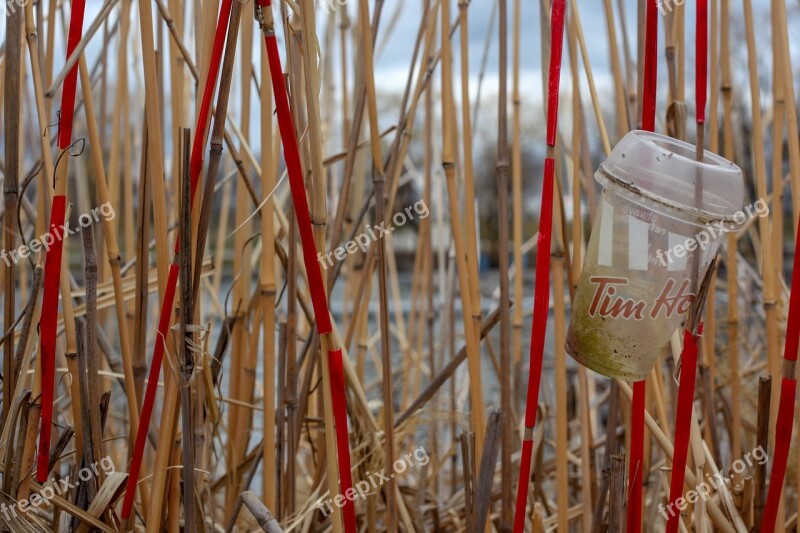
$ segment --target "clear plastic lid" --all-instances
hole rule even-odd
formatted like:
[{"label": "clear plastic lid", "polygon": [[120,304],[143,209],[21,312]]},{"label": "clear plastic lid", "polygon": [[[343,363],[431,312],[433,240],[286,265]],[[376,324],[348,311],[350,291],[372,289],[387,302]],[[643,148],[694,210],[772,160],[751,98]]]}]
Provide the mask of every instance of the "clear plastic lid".
[{"label": "clear plastic lid", "polygon": [[733,163],[705,149],[703,162],[696,161],[696,146],[667,136],[640,130],[628,133],[616,146],[606,161],[602,163],[595,177],[604,187],[629,198],[642,206],[682,220],[700,224],[722,220],[729,220],[742,209],[744,194],[744,183],[741,169]]}]

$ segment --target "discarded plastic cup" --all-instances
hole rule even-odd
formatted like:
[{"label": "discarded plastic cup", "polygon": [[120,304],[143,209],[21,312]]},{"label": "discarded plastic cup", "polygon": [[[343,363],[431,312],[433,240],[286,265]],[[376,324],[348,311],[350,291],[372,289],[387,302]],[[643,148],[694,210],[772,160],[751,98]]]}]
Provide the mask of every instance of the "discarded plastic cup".
[{"label": "discarded plastic cup", "polygon": [[743,175],[736,165],[706,150],[702,162],[696,161],[696,146],[666,136],[644,131],[632,131],[622,139],[594,176],[603,188],[572,310],[565,350],[577,361],[600,374],[633,381],[644,379],[666,347],[672,334],[685,323],[698,291],[698,285],[715,256],[724,234],[739,227],[744,192]]}]

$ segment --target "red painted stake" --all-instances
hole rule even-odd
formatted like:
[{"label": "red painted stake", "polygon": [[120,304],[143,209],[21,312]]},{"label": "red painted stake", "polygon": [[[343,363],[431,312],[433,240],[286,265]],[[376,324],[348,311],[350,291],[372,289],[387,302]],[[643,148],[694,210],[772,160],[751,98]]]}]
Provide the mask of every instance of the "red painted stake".
[{"label": "red painted stake", "polygon": [[697,0],[696,23],[696,93],[696,121],[698,125],[703,125],[705,121],[707,93],[708,51],[708,0]]},{"label": "red painted stake", "polygon": [[[697,365],[697,338],[688,330],[684,330],[684,342],[681,359],[680,379],[676,411],[675,440],[669,501],[673,505],[682,495],[691,429]],[[680,513],[676,512],[669,515],[666,529],[666,533],[675,533],[678,529],[680,518]]]},{"label": "red painted stake", "polygon": [[521,533],[524,529],[530,474],[534,433],[538,403],[547,322],[549,307],[551,244],[555,161],[553,155],[556,139],[557,123],[565,12],[565,0],[554,0],[551,13],[551,39],[547,103],[547,155],[545,162],[538,239],[538,246],[530,354],[528,386],[526,404],[525,425],[513,530],[516,533]]},{"label": "red painted stake", "polygon": [[[646,380],[634,382],[633,389],[631,424],[631,445],[629,461],[627,519],[627,531],[637,533],[641,532],[642,518],[643,444],[644,438],[646,387]],[[644,55],[644,76],[642,92],[642,130],[655,131],[655,122],[657,79],[658,0],[648,0],[646,8],[645,48]]]},{"label": "red painted stake", "polygon": [[773,452],[773,462],[768,493],[762,520],[762,532],[772,532],[775,528],[791,442],[795,411],[795,401],[797,384],[795,367],[800,346],[800,252],[800,233],[798,233],[794,255],[791,289],[787,322],[787,332],[784,349],[783,376],[776,425],[775,448]]},{"label": "red painted stake", "polygon": [[[696,384],[697,356],[697,339],[690,330],[685,330],[683,350],[681,356],[681,366],[675,427],[675,437],[669,500],[669,504],[673,506],[682,495],[691,429],[694,396]],[[696,76],[695,80],[696,106],[696,120],[698,131],[704,127],[707,90],[707,76],[708,4],[707,0],[697,0],[696,21]],[[671,513],[667,522],[666,533],[678,532],[680,513]]]},{"label": "red painted stake", "polygon": [[[271,0],[259,0],[260,11],[257,15],[262,25],[279,125],[289,179],[292,197],[300,234],[304,260],[318,332],[321,337],[332,332],[327,296],[317,258],[317,251],[305,189],[301,161],[282,70],[279,52],[270,10]],[[340,495],[352,490],[352,482],[344,375],[341,349],[329,351],[328,357],[337,451],[340,476]],[[356,533],[356,515],[354,503],[347,497],[343,509],[345,532]]]},{"label": "red painted stake", "polygon": [[[64,235],[57,233],[64,221],[66,208],[66,198],[63,192],[64,188],[57,188],[51,204],[51,219],[50,233],[55,239],[46,256],[45,263],[42,314],[40,321],[42,403],[36,478],[39,483],[45,482],[49,473],[49,460],[55,379],[55,350],[57,329],[58,301]],[[62,92],[61,115],[59,126],[58,142],[59,152],[63,154],[68,149],[71,142],[78,68],[77,63],[66,76]],[[71,56],[81,39],[86,0],[73,0],[67,47],[67,59]]]},{"label": "red painted stake", "polygon": [[[164,298],[162,304],[157,333],[148,381],[142,406],[140,421],[133,452],[122,510],[122,518],[127,520],[131,515],[153,410],[164,352],[166,336],[168,332],[174,304],[174,299],[178,278],[178,267],[177,258],[180,242],[179,234],[175,246],[176,259],[170,266]],[[206,140],[206,131],[209,120],[211,103],[219,71],[231,12],[232,0],[223,0],[218,18],[208,75],[203,92],[195,133],[190,163],[191,206],[194,206],[194,197],[202,168],[204,147]]]}]

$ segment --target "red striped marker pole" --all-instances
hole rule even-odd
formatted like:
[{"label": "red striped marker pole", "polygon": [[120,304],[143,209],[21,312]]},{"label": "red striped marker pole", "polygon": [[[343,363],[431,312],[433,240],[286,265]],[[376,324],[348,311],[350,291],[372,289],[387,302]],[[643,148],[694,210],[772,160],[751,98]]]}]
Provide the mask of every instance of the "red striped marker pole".
[{"label": "red striped marker pole", "polygon": [[[143,399],[141,416],[130,467],[122,511],[122,518],[126,520],[131,516],[151,419],[152,415],[165,348],[164,343],[169,329],[179,272],[177,259],[180,243],[179,234],[175,246],[175,259],[170,266],[166,288],[159,318],[157,334],[146,391]],[[209,70],[202,96],[190,161],[191,206],[194,207],[194,198],[203,164],[203,151],[210,114],[210,109],[221,61],[231,12],[232,0],[223,0],[221,6],[215,34]]]},{"label": "red striped marker pole", "polygon": [[[670,494],[669,500],[671,504],[681,498],[685,476],[692,417],[697,365],[697,339],[687,328],[684,332],[684,342],[681,357],[680,377],[676,413],[674,454],[673,455]],[[667,523],[666,532],[671,533],[677,532],[680,520],[680,513],[671,513]]]},{"label": "red striped marker pole", "polygon": [[[53,238],[53,243],[46,254],[44,276],[43,301],[40,323],[42,403],[36,475],[37,482],[44,483],[48,476],[55,382],[55,355],[58,315],[58,298],[61,276],[61,267],[64,235],[58,233],[64,223],[66,208],[66,183],[69,154],[68,152],[71,142],[78,68],[77,62],[65,78],[62,94],[61,109],[58,137],[59,156],[57,163],[55,190],[51,205],[50,234]],[[66,57],[70,58],[81,39],[85,8],[85,0],[73,0],[71,14]],[[63,165],[62,170],[58,170],[59,163]]]},{"label": "red striped marker pole", "polygon": [[773,453],[773,462],[768,493],[763,515],[761,531],[771,533],[775,528],[791,443],[791,439],[795,413],[795,402],[797,385],[796,374],[796,365],[800,343],[800,252],[800,233],[798,233],[794,254],[791,289],[787,322],[787,333],[784,350],[783,373],[776,424],[775,447]]},{"label": "red striped marker pole", "polygon": [[[303,172],[280,59],[271,10],[271,0],[259,0],[256,16],[259,20],[264,36],[280,132],[283,145],[292,198],[299,228],[303,255],[318,333],[322,337],[330,334],[333,330],[326,293],[320,269],[303,178]],[[352,482],[343,362],[341,349],[335,349],[328,352],[331,390],[340,480],[340,495],[352,490]],[[346,497],[343,511],[345,532],[356,533],[356,515],[354,502]]]},{"label": "red striped marker pole", "polygon": [[523,438],[513,531],[519,533],[524,530],[536,418],[549,306],[551,246],[555,162],[554,157],[557,129],[557,122],[565,13],[565,0],[554,0],[551,12],[551,40],[548,79],[547,112],[547,155],[545,160],[538,240],[538,246],[530,354],[528,386],[526,402],[525,425]]},{"label": "red striped marker pole", "polygon": [[[680,361],[681,365],[676,413],[674,450],[672,466],[669,503],[674,505],[682,496],[691,430],[691,424],[696,383],[697,359],[698,348],[696,336],[688,329],[684,331],[684,342]],[[699,133],[704,126],[707,91],[708,0],[697,0],[696,23],[696,75],[695,79],[696,109],[696,121]],[[666,533],[677,533],[680,521],[680,513],[672,513],[667,522]],[[702,154],[703,147],[698,145],[698,154]],[[703,136],[699,134],[698,139],[699,145]],[[697,308],[697,314],[703,311]]]},{"label": "red striped marker pole", "polygon": [[[629,457],[627,517],[627,532],[641,533],[642,517],[643,446],[644,438],[646,390],[646,380],[633,383],[633,391],[631,421],[631,440]],[[658,0],[648,0],[646,8],[644,75],[642,94],[642,130],[654,131],[655,126],[657,67],[658,11]]]}]

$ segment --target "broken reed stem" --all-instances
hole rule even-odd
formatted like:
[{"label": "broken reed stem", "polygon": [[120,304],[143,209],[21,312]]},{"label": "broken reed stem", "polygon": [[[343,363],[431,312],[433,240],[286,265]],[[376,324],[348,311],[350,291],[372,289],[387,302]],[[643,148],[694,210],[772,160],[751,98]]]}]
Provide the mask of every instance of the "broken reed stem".
[{"label": "broken reed stem", "polygon": [[608,525],[608,531],[622,531],[624,520],[625,488],[625,455],[610,455],[609,494]]},{"label": "broken reed stem", "polygon": [[[766,378],[759,378],[758,389],[757,415],[756,446],[761,446],[764,450],[768,449],[770,409],[771,399],[771,391],[773,378],[770,376]],[[764,508],[766,497],[766,483],[767,477],[766,468],[766,464],[756,466],[755,476],[754,516],[753,531],[760,531],[764,530],[762,520],[764,513]],[[774,531],[775,525],[775,518],[773,517],[770,521],[772,527],[764,531]]]},{"label": "broken reed stem", "polygon": [[[503,420],[504,416],[502,411],[492,411],[487,422],[485,447],[483,451],[475,485],[475,493],[474,510],[475,515],[474,532],[483,531],[487,526],[486,521],[492,499],[494,480],[494,474],[498,455],[502,444]],[[501,6],[500,13],[504,11]]]},{"label": "broken reed stem", "polygon": [[182,175],[180,182],[180,207],[179,232],[181,236],[179,258],[181,293],[181,304],[179,324],[178,355],[178,376],[180,380],[183,462],[182,466],[184,515],[185,528],[192,532],[198,527],[194,504],[195,494],[195,476],[194,437],[191,386],[195,363],[192,345],[192,333],[188,328],[192,321],[195,300],[192,290],[192,272],[191,249],[192,242],[191,197],[191,181],[189,177],[190,145],[191,136],[188,129],[183,129],[181,146],[183,154]]}]

